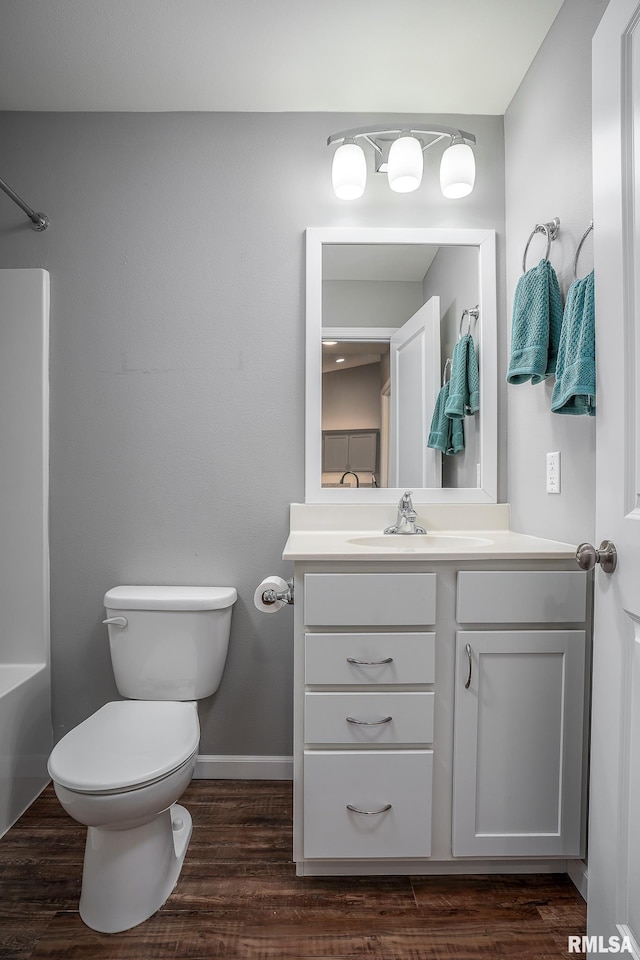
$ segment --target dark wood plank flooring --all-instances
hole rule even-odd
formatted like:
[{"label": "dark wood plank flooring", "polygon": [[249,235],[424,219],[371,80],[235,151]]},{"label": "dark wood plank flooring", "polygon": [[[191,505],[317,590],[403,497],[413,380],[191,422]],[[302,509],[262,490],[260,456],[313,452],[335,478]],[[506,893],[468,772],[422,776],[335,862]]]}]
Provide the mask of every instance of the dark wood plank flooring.
[{"label": "dark wood plank flooring", "polygon": [[291,783],[268,781],[199,781],[192,781],[182,800],[193,816],[194,830],[185,865],[173,895],[152,918],[128,932],[106,936],[86,928],[77,912],[86,831],[63,812],[50,785],[0,843],[0,957],[4,960],[247,960],[475,960],[552,960],[580,956],[567,950],[567,936],[585,934],[585,905],[566,875],[547,875],[428,878],[423,877],[297,878],[291,858]]}]

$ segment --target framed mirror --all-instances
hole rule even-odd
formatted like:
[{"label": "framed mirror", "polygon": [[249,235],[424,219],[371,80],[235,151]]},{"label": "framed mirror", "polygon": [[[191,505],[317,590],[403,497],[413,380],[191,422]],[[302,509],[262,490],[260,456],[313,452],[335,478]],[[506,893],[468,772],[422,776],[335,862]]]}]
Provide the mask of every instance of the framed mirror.
[{"label": "framed mirror", "polygon": [[[306,355],[305,500],[309,503],[396,503],[405,489],[412,489],[415,503],[497,502],[497,341],[495,235],[494,230],[430,228],[308,228],[306,232]],[[464,352],[469,372],[476,363],[474,402],[459,408],[457,417],[444,419],[438,401],[454,394],[453,381],[443,393],[454,360],[454,375],[460,376]],[[453,440],[440,444],[438,426],[457,419]]]}]

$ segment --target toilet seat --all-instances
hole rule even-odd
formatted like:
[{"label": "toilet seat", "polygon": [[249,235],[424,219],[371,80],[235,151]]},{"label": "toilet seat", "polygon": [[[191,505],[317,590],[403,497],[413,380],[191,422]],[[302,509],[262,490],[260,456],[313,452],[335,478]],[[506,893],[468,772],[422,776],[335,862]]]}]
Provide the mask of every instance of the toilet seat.
[{"label": "toilet seat", "polygon": [[192,702],[160,701],[117,701],[108,703],[72,730],[54,747],[48,762],[49,774],[54,781],[70,790],[90,794],[102,794],[135,789],[164,778],[190,760],[197,751],[200,733],[196,704]]}]

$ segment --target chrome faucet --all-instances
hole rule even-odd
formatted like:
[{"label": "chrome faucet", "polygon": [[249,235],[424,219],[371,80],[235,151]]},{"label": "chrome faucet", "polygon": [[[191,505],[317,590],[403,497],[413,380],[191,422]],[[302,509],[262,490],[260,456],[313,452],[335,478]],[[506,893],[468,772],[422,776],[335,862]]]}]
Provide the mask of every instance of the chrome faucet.
[{"label": "chrome faucet", "polygon": [[414,509],[411,497],[413,491],[407,491],[402,496],[398,504],[398,510],[396,523],[384,529],[384,534],[400,534],[404,535],[419,534],[426,534],[426,530],[422,527],[416,524],[417,515]]},{"label": "chrome faucet", "polygon": [[346,471],[342,476],[340,480],[340,484],[344,484],[345,477],[349,475],[353,476],[356,481],[356,487],[360,487],[359,479],[358,475],[352,471]]}]

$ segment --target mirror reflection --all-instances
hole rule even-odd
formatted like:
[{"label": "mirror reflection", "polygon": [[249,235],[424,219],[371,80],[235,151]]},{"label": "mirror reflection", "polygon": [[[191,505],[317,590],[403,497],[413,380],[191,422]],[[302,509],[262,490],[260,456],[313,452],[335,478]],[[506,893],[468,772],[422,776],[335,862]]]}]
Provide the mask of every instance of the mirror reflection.
[{"label": "mirror reflection", "polygon": [[469,410],[452,425],[438,401],[444,380],[449,380],[454,347],[469,332],[477,358],[477,328],[469,314],[480,300],[477,246],[442,246],[435,244],[322,244],[322,440],[321,487],[475,488],[480,480],[479,410]]},{"label": "mirror reflection", "polygon": [[[474,228],[309,228],[306,232],[306,330],[305,497],[307,503],[394,503],[405,489],[413,489],[415,502],[497,502],[497,357],[495,232]],[[447,405],[453,397],[457,411],[439,425],[438,404],[442,405],[443,386],[461,343],[469,355],[467,387],[448,385]],[[457,418],[454,431],[448,423]],[[468,314],[475,311],[471,327]]]}]

